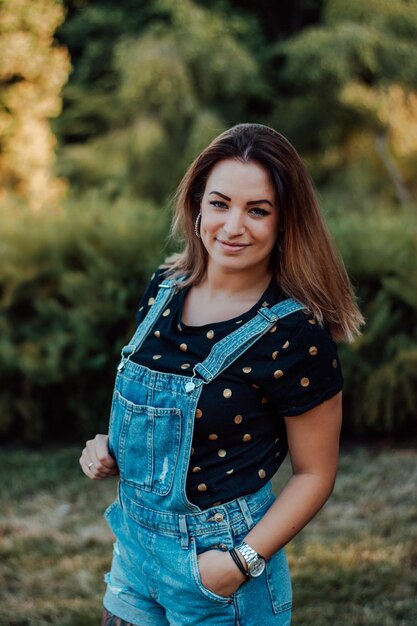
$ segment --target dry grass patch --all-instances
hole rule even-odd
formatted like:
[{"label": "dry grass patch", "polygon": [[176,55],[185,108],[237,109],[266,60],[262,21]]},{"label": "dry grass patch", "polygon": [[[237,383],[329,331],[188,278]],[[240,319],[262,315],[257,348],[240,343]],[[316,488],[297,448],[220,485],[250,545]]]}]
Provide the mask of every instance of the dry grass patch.
[{"label": "dry grass patch", "polygon": [[[313,521],[287,548],[293,574],[294,600],[293,626],[417,626],[417,450],[357,448],[342,450],[338,479],[331,499]],[[3,450],[0,459],[3,481],[0,487],[0,626],[93,626],[100,623],[103,576],[110,562],[112,537],[102,517],[103,511],[115,496],[116,481],[92,482],[83,477],[78,465],[79,450],[74,449],[38,451]],[[290,467],[288,461],[274,482],[277,493],[290,474]]]}]

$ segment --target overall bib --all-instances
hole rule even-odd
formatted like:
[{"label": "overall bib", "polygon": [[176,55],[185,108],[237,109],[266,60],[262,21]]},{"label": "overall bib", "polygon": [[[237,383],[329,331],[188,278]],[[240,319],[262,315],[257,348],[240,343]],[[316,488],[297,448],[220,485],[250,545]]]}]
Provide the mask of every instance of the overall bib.
[{"label": "overall bib", "polygon": [[254,318],[215,344],[206,359],[195,366],[191,377],[154,371],[131,361],[130,357],[138,351],[160,315],[174,294],[176,283],[168,280],[162,283],[154,303],[129,344],[124,347],[116,378],[109,425],[109,447],[118,464],[120,477],[117,499],[106,510],[105,517],[116,538],[111,569],[106,575],[107,588],[104,599],[105,608],[117,616],[138,626],[245,626],[288,626],[291,622],[292,593],[290,576],[284,548],[274,554],[262,575],[246,582],[229,598],[217,595],[202,585],[196,555],[211,549],[227,550],[237,545],[263,516],[275,500],[269,481],[258,492],[203,510],[187,500],[186,481],[191,449],[195,411],[202,388],[226,369],[281,318],[304,307],[290,298],[270,308],[262,307]]}]

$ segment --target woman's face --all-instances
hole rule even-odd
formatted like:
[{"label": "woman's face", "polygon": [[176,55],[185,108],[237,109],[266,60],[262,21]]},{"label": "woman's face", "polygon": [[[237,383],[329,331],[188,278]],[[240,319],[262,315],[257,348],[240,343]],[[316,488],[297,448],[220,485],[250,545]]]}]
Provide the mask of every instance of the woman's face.
[{"label": "woman's face", "polygon": [[275,191],[266,170],[256,162],[242,162],[236,159],[225,159],[216,164],[209,175],[201,203],[201,221],[200,226],[201,238],[209,257],[209,266],[228,271],[251,271],[256,270],[268,272],[269,259],[278,235],[279,217]]}]

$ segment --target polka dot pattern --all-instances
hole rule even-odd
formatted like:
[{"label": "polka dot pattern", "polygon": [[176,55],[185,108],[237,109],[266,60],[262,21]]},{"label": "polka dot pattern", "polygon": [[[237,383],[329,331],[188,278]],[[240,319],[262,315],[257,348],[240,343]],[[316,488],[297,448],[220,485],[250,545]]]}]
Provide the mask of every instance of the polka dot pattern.
[{"label": "polka dot pattern", "polygon": [[[286,317],[276,323],[223,373],[208,385],[203,385],[194,416],[194,430],[187,481],[187,491],[190,501],[204,508],[241,495],[247,490],[254,491],[271,478],[287,454],[284,415],[299,415],[303,406],[314,406],[315,397],[323,398],[323,381],[331,381],[334,389],[341,378],[340,365],[335,348],[326,337],[326,330],[312,318],[300,313]],[[180,295],[187,292],[180,289],[162,312],[139,354],[137,362],[156,370],[178,374],[188,381],[194,364],[204,361],[214,345],[246,322],[249,315],[202,328],[184,329],[181,322],[181,310],[178,305]],[[145,295],[138,317],[143,319],[155,301],[157,288]],[[257,306],[270,306],[275,302],[274,298],[261,298]],[[222,478],[227,480],[227,490],[222,488]],[[155,280],[156,285],[161,281],[160,277]]]}]

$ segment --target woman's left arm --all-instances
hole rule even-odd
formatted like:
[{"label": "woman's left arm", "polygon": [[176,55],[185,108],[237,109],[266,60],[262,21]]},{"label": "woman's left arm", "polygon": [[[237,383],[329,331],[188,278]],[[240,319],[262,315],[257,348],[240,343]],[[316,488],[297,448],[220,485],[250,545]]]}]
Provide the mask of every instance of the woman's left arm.
[{"label": "woman's left arm", "polygon": [[[341,391],[333,397],[301,415],[286,418],[288,445],[293,470],[293,474],[274,503],[263,517],[251,530],[244,539],[250,546],[267,559],[292,539],[314,516],[324,504],[332,492],[335,480],[338,461],[339,441],[342,417]],[[198,561],[203,585],[221,595],[228,596],[238,588],[245,579],[232,560],[229,554],[216,550],[210,550],[198,556]]]},{"label": "woman's left arm", "polygon": [[334,487],[338,462],[339,442],[342,419],[342,391],[333,397],[301,415],[285,418],[289,451],[293,472],[291,477],[277,499],[264,516],[248,534],[245,539],[250,546],[267,559],[287,543],[310,521],[326,502]]}]

